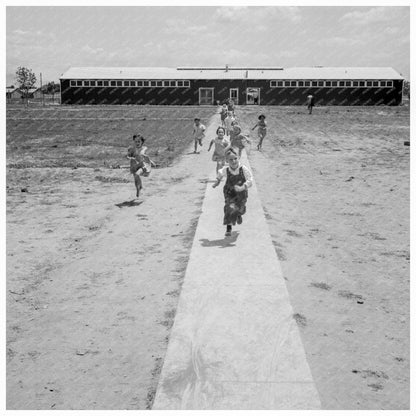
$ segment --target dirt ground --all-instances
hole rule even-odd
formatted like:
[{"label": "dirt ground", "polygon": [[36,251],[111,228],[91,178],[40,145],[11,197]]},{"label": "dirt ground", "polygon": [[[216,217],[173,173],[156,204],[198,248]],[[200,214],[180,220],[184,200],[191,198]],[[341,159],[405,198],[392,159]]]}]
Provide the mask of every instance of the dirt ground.
[{"label": "dirt ground", "polygon": [[[199,171],[199,160],[186,147],[170,166],[155,170],[144,181],[145,190],[138,201],[133,200],[134,190],[128,170],[103,167],[19,167],[17,153],[8,154],[7,187],[7,409],[151,409],[153,399],[170,332],[209,173]],[[245,133],[254,125],[259,111],[265,114],[270,128],[261,153],[255,150],[255,139],[249,157],[277,254],[280,261],[302,337],[308,361],[325,409],[409,409],[409,147],[402,145],[409,137],[409,111],[407,107],[369,108],[316,108],[311,116],[302,107],[264,108],[236,110]]]}]

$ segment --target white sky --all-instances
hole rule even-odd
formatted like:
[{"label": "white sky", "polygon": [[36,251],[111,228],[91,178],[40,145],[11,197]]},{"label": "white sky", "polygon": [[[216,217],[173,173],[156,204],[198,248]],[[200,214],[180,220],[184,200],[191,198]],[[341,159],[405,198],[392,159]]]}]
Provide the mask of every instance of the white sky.
[{"label": "white sky", "polygon": [[15,84],[15,72],[18,66],[25,66],[32,69],[38,77],[42,72],[43,82],[58,81],[60,75],[71,66],[208,66],[229,65],[249,66],[258,65],[290,67],[295,66],[391,66],[409,80],[410,74],[410,11],[408,6],[393,7],[389,6],[349,7],[345,6],[273,7],[195,7],[165,6],[147,7],[141,6],[119,7],[115,6],[75,7],[17,6],[13,4],[6,7],[6,85]]}]

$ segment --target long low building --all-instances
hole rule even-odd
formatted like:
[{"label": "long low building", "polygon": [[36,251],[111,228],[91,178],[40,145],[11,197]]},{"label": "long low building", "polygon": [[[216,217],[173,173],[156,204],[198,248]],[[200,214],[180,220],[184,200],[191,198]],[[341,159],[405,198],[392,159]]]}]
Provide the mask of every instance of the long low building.
[{"label": "long low building", "polygon": [[138,67],[71,67],[60,77],[61,89],[61,104],[69,104],[100,105],[104,104],[143,105],[215,105],[231,98],[238,105],[304,105],[308,95],[313,94],[316,105],[401,105],[404,78],[391,67],[297,67],[291,68],[269,67],[226,67],[213,67],[146,68]]}]

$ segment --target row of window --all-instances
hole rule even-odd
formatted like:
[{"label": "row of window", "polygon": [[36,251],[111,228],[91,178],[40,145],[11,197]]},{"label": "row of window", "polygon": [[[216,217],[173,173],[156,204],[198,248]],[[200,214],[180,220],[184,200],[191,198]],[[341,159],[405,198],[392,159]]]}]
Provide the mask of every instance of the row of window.
[{"label": "row of window", "polygon": [[343,80],[333,80],[329,81],[317,80],[301,80],[303,81],[297,80],[271,80],[270,83],[270,87],[274,88],[279,87],[353,87],[393,87],[393,81],[375,81],[355,80],[351,81]]},{"label": "row of window", "polygon": [[190,80],[70,80],[70,86],[75,87],[140,87],[190,87]]},{"label": "row of window", "polygon": [[[70,87],[155,87],[183,87],[190,88],[190,80],[70,80]],[[363,87],[393,87],[393,81],[361,81],[333,80],[329,81],[317,80],[272,80],[270,83],[270,87],[274,88],[283,87]]]}]

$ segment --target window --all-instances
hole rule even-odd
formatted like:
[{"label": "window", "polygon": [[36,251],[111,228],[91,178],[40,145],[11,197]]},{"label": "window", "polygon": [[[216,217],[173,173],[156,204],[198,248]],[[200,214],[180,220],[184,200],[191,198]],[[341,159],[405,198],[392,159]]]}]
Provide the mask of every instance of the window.
[{"label": "window", "polygon": [[142,87],[143,86],[143,82],[144,81],[141,80],[137,81],[137,85],[138,87]]},{"label": "window", "polygon": [[344,87],[345,85],[345,81],[339,81],[339,85],[340,87]]},{"label": "window", "polygon": [[279,87],[283,87],[283,81],[277,81],[277,86]]},{"label": "window", "polygon": [[76,87],[76,81],[75,80],[71,80],[70,82],[70,86],[74,87],[75,85]]},{"label": "window", "polygon": [[189,80],[185,80],[184,83],[184,87],[190,87],[190,81]]},{"label": "window", "polygon": [[130,81],[130,86],[135,87],[136,87],[136,81]]},{"label": "window", "polygon": [[324,87],[324,81],[318,81],[318,86],[322,87],[323,85]]},{"label": "window", "polygon": [[276,87],[277,86],[277,82],[275,81],[270,81],[270,87]]},{"label": "window", "polygon": [[116,86],[116,81],[110,81],[110,85],[112,86]]},{"label": "window", "polygon": [[284,81],[284,86],[290,86],[290,81]]},{"label": "window", "polygon": [[150,86],[150,81],[146,80],[144,81],[143,82],[143,86],[148,87]]},{"label": "window", "polygon": [[76,82],[76,86],[82,86],[83,84],[83,82],[81,80],[77,80]]},{"label": "window", "polygon": [[169,81],[165,80],[164,82],[163,80],[163,86],[165,87],[169,87]]},{"label": "window", "polygon": [[303,87],[304,85],[304,81],[298,81],[298,85],[299,87]]},{"label": "window", "polygon": [[379,81],[373,81],[373,87],[379,87]]},{"label": "window", "polygon": [[386,85],[386,81],[380,81],[380,85],[381,87],[385,87]]},{"label": "window", "polygon": [[99,80],[97,82],[97,86],[103,86],[103,81]]},{"label": "window", "polygon": [[156,81],[156,86],[158,87],[162,87],[163,85],[163,81]]},{"label": "window", "polygon": [[123,81],[123,86],[130,86],[130,81]]},{"label": "window", "polygon": [[90,81],[90,86],[96,86],[96,81]]},{"label": "window", "polygon": [[108,80],[104,80],[103,82],[103,86],[109,86],[109,81]]},{"label": "window", "polygon": [[291,87],[296,87],[297,85],[297,81],[291,81],[290,84]]},{"label": "window", "polygon": [[373,82],[371,81],[367,81],[366,84],[367,87],[372,87],[373,86]]},{"label": "window", "polygon": [[312,86],[314,87],[318,86],[318,82],[316,81],[312,81]]},{"label": "window", "polygon": [[355,87],[358,87],[359,86],[359,82],[357,81],[353,81],[352,85]]},{"label": "window", "polygon": [[90,81],[89,80],[85,80],[84,82],[84,86],[90,86]]},{"label": "window", "polygon": [[171,80],[170,82],[169,80],[170,87],[176,87],[176,81],[175,80]]},{"label": "window", "polygon": [[330,87],[331,85],[331,81],[325,81],[325,85],[326,87]]},{"label": "window", "polygon": [[309,81],[305,81],[305,87],[310,87],[311,86],[311,82]]},{"label": "window", "polygon": [[156,87],[156,81],[150,81],[150,86],[152,87]]},{"label": "window", "polygon": [[118,86],[122,86],[122,82],[123,83],[121,80],[117,80],[119,81],[116,81],[116,85]]},{"label": "window", "polygon": [[359,86],[361,87],[365,87],[365,83],[366,85],[365,81],[359,81]]},{"label": "window", "polygon": [[345,81],[345,86],[347,87],[351,87],[352,83],[351,85],[351,81]]},{"label": "window", "polygon": [[387,81],[387,86],[389,87],[393,87],[393,81]]},{"label": "window", "polygon": [[179,80],[177,82],[177,86],[179,87],[183,87],[183,81]]},{"label": "window", "polygon": [[333,87],[337,87],[338,85],[338,81],[331,81],[331,86]]}]

